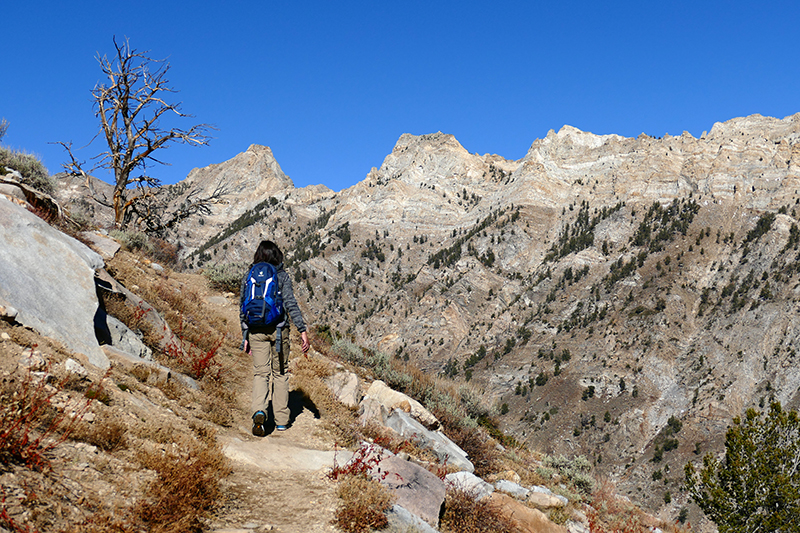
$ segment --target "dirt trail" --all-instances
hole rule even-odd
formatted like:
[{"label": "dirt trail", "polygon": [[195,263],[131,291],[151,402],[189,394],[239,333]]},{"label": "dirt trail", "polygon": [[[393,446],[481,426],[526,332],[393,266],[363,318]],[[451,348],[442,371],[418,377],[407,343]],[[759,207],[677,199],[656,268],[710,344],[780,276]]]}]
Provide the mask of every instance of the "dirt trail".
[{"label": "dirt trail", "polygon": [[[277,531],[286,533],[331,532],[339,531],[332,525],[337,500],[336,485],[326,477],[326,469],[333,465],[334,459],[340,463],[350,458],[346,450],[336,450],[333,440],[323,429],[317,410],[296,391],[290,392],[290,427],[284,432],[275,431],[271,415],[267,422],[267,437],[252,436],[250,420],[248,416],[252,384],[249,367],[233,373],[239,386],[237,398],[240,409],[237,415],[237,425],[220,434],[219,439],[233,472],[222,481],[223,489],[228,498],[212,521],[210,531],[219,532]],[[219,310],[238,319],[236,307],[229,300],[215,299]],[[292,359],[303,356],[295,349],[299,344],[299,337],[292,339]]]},{"label": "dirt trail", "polygon": [[[229,499],[225,503],[212,523],[212,531],[257,531],[304,532],[333,532],[338,531],[331,525],[337,500],[335,483],[326,478],[324,469],[332,465],[335,452],[317,435],[319,422],[308,409],[303,409],[297,416],[288,430],[280,433],[275,431],[262,438],[251,436],[249,423],[220,436],[224,451],[234,472],[223,481],[223,489]],[[342,460],[340,452],[336,460]]]}]

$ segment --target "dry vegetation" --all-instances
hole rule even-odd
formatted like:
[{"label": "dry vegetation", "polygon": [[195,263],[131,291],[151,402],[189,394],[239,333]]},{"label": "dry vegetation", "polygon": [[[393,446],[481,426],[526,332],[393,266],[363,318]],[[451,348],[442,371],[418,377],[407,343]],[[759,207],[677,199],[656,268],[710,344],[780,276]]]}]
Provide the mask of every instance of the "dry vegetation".
[{"label": "dry vegetation", "polygon": [[344,531],[351,533],[367,533],[372,530],[385,528],[388,523],[385,512],[392,506],[392,498],[387,489],[376,480],[368,478],[362,475],[347,475],[339,482],[338,493],[340,500],[336,513],[336,525]]},{"label": "dry vegetation", "polygon": [[517,530],[512,521],[507,517],[500,513],[490,503],[488,498],[476,499],[474,494],[460,489],[452,489],[448,491],[445,503],[445,511],[441,521],[443,531],[455,533],[512,533]]},{"label": "dry vegetation", "polygon": [[[371,442],[395,453],[403,451],[438,475],[443,475],[429,451],[419,449],[415,444],[372,426],[362,426],[355,423],[355,414],[334,399],[322,380],[333,372],[330,360],[345,365],[368,380],[379,378],[420,401],[438,417],[445,433],[469,454],[478,475],[490,481],[517,474],[522,484],[548,486],[557,493],[567,496],[571,502],[567,507],[548,511],[549,519],[562,525],[579,510],[584,513],[589,510],[590,531],[599,533],[617,531],[644,532],[655,526],[669,532],[688,531],[684,526],[657,520],[624,498],[619,498],[609,482],[599,483],[592,477],[592,465],[584,458],[548,457],[529,449],[499,432],[494,413],[480,404],[481,391],[441,376],[432,376],[397,358],[388,358],[347,342],[333,341],[327,332],[312,334],[312,343],[327,359],[317,358],[299,361],[295,371],[295,385],[318,405],[323,418],[342,443]],[[472,493],[449,488],[441,524],[442,531],[465,533],[517,531],[519,526],[484,499],[479,501]],[[337,524],[347,531],[363,531],[359,529],[347,529],[347,524],[368,523],[376,518],[367,509],[375,496],[368,490],[355,491],[343,488],[339,493],[342,500],[337,516]],[[351,486],[362,473],[353,469],[369,461],[360,453],[363,447],[356,452],[357,459],[341,477]]]},{"label": "dry vegetation", "polygon": [[[81,376],[64,371],[66,358],[81,359],[66,348],[23,327],[0,321],[0,330],[8,337],[0,343],[1,378],[0,387],[0,529],[15,532],[54,531],[59,532],[202,531],[212,511],[224,502],[219,483],[229,470],[215,437],[215,427],[231,425],[236,404],[231,375],[238,372],[235,345],[225,319],[208,311],[196,289],[168,270],[159,275],[147,268],[142,257],[121,251],[119,261],[110,263],[122,283],[148,299],[176,332],[181,342],[181,359],[174,359],[147,333],[147,323],[118,298],[106,301],[123,322],[143,333],[157,359],[174,370],[183,370],[201,379],[196,391],[146,365],[114,366],[108,374]],[[131,394],[180,415],[178,427],[164,417],[136,415],[129,411]],[[95,487],[106,487],[114,497],[100,498]],[[16,364],[26,353],[29,369]],[[89,465],[76,469],[75,464]]]}]

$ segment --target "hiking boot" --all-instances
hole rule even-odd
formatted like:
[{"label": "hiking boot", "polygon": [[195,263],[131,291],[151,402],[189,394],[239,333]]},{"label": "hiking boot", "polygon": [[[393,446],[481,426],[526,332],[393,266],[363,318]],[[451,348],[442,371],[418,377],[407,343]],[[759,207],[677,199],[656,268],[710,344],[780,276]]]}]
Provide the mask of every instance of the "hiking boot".
[{"label": "hiking boot", "polygon": [[253,419],[252,434],[255,436],[261,437],[265,436],[266,432],[264,424],[266,420],[266,414],[262,411],[258,411],[253,415]]},{"label": "hiking boot", "polygon": [[287,426],[285,425],[277,425],[276,428],[277,431],[285,431],[287,428]]}]

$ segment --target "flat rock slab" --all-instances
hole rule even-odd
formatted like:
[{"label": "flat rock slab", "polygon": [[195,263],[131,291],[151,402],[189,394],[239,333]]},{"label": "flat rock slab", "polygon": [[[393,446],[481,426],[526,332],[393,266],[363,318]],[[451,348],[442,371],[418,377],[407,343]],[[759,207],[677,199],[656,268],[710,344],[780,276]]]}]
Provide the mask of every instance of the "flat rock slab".
[{"label": "flat rock slab", "polygon": [[89,242],[91,246],[91,248],[101,255],[104,259],[109,260],[113,258],[120,249],[121,247],[120,243],[108,236],[92,231],[86,231],[81,233],[81,236]]},{"label": "flat rock slab", "polygon": [[439,517],[446,493],[445,485],[438,477],[420,466],[393,455],[381,460],[376,468],[370,473],[379,480],[394,496],[397,504],[433,526],[438,526]]},{"label": "flat rock slab", "polygon": [[99,307],[94,280],[95,271],[103,267],[104,263],[101,257],[82,243],[50,226],[32,213],[0,196],[0,289],[0,299],[17,310],[16,321],[46,336],[60,340],[76,353],[83,354],[92,365],[101,369],[109,368],[109,361],[101,350],[94,331],[94,320]]},{"label": "flat rock slab", "polygon": [[330,451],[313,450],[282,442],[282,438],[270,436],[255,440],[242,440],[235,437],[223,439],[223,453],[230,459],[237,462],[245,463],[264,471],[278,471],[282,470],[305,471],[316,471],[333,467],[335,462],[341,466],[352,458],[352,453],[346,450]]}]

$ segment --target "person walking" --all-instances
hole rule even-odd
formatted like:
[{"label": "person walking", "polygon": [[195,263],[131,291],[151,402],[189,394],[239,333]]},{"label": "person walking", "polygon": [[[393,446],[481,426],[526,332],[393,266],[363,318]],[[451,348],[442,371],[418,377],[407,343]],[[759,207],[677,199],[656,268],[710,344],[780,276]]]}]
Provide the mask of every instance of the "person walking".
[{"label": "person walking", "polygon": [[290,350],[288,317],[300,333],[302,353],[306,356],[310,347],[304,319],[293,293],[292,282],[283,265],[283,254],[274,242],[267,240],[262,240],[254,253],[253,266],[262,263],[268,263],[274,267],[276,273],[278,293],[283,303],[282,314],[274,324],[256,326],[247,324],[244,308],[251,268],[242,280],[240,292],[240,320],[243,336],[242,349],[253,356],[252,434],[256,436],[266,436],[267,409],[270,398],[277,431],[286,431],[289,422],[290,414],[288,403],[289,392],[288,379],[288,363]]}]

